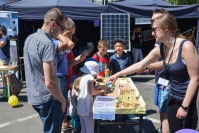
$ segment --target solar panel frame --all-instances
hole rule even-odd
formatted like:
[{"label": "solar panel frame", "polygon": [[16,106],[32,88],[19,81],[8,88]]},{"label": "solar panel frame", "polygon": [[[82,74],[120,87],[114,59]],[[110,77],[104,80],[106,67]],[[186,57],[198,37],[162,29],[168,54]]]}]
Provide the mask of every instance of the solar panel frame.
[{"label": "solar panel frame", "polygon": [[113,40],[116,38],[120,38],[125,40],[126,44],[125,51],[131,51],[130,34],[130,14],[126,13],[102,13],[101,16],[101,31],[100,36],[101,39],[105,39],[109,41],[109,45],[108,52],[113,52],[115,51],[114,48]]}]

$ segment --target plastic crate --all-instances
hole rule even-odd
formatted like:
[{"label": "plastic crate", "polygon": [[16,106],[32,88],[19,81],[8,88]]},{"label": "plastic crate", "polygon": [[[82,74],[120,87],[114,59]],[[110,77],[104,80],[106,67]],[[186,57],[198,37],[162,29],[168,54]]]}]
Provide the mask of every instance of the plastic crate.
[{"label": "plastic crate", "polygon": [[115,101],[115,97],[103,96],[97,96],[94,102],[93,107],[93,118],[95,119],[110,120],[115,120],[115,105],[116,105]]}]

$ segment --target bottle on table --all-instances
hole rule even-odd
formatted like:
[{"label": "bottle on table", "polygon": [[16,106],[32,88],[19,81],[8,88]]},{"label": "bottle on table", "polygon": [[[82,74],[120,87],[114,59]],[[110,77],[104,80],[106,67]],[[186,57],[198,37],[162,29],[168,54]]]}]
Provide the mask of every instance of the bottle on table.
[{"label": "bottle on table", "polygon": [[105,77],[108,78],[109,76],[109,72],[110,72],[106,65],[105,65],[104,69]]}]

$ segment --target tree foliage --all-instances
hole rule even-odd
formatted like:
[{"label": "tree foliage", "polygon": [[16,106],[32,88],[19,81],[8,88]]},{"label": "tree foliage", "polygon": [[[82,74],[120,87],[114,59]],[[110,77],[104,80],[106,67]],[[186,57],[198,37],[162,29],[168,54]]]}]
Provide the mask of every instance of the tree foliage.
[{"label": "tree foliage", "polygon": [[168,0],[168,2],[174,5],[184,5],[197,4],[199,3],[199,0]]}]

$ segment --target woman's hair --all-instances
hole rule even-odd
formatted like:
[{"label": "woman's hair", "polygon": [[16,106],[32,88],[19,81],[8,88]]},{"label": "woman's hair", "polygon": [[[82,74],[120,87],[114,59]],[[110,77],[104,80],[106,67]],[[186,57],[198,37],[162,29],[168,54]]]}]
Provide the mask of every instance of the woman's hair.
[{"label": "woman's hair", "polygon": [[99,40],[98,43],[98,47],[104,47],[108,48],[108,40]]},{"label": "woman's hair", "polygon": [[176,37],[187,38],[181,34],[178,28],[176,19],[171,15],[169,14],[164,14],[152,20],[152,25],[155,21],[157,23],[158,27],[164,29],[168,29],[171,33],[171,34]]},{"label": "woman's hair", "polygon": [[78,91],[79,91],[79,88],[80,86],[79,87],[81,79],[83,74],[84,74],[81,70],[77,75],[77,77],[74,81],[73,85],[75,90]]},{"label": "woman's hair", "polygon": [[154,11],[153,9],[153,14],[159,14],[157,13],[164,14],[170,14],[164,9],[155,9]]}]

